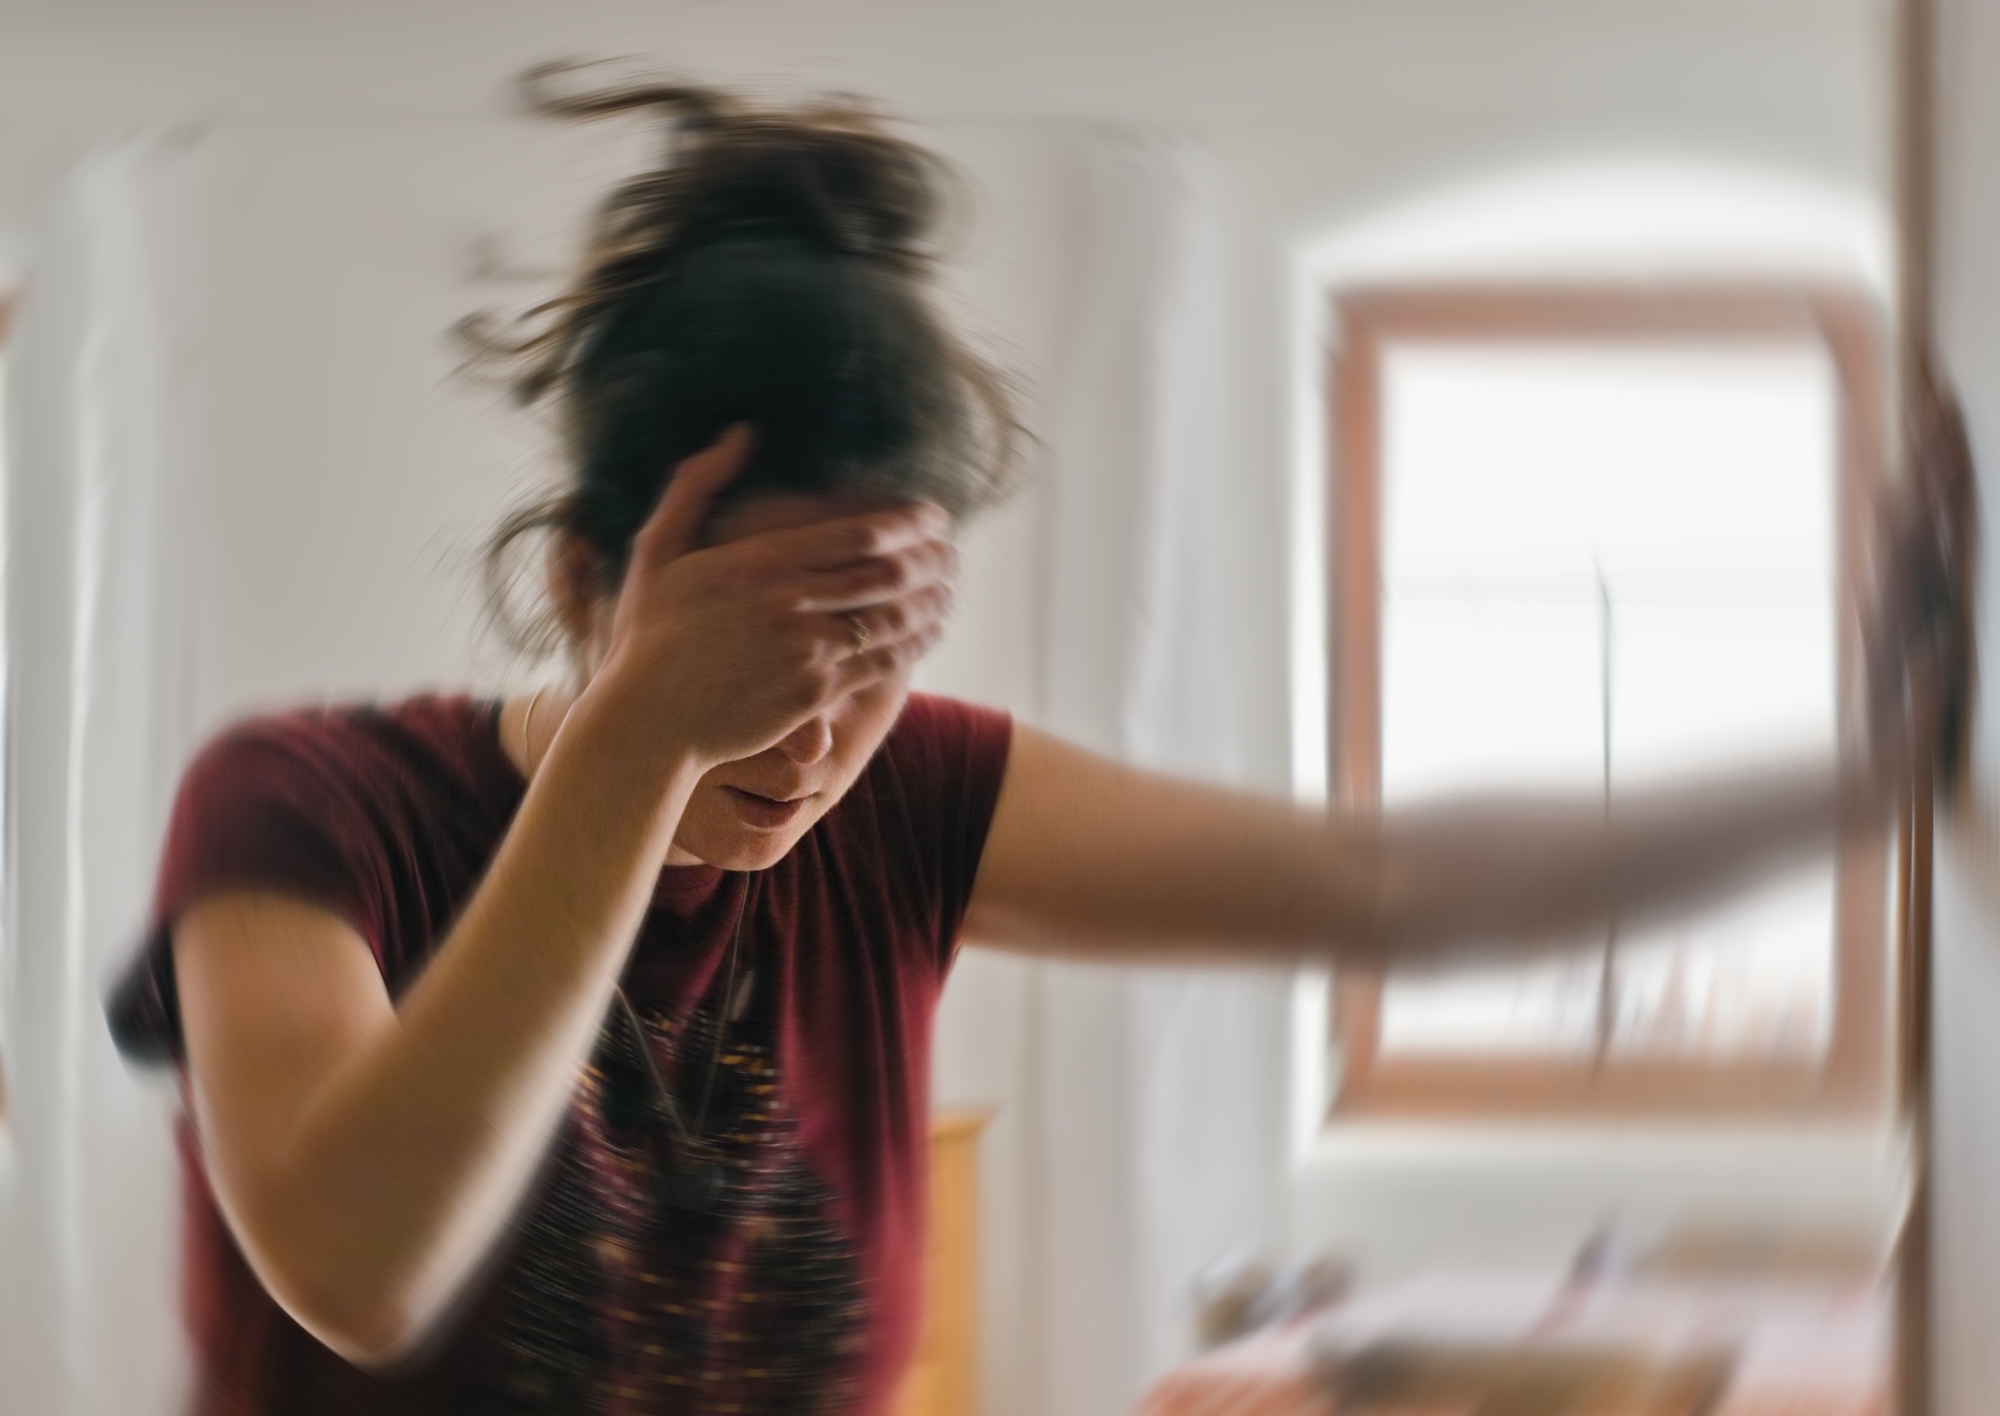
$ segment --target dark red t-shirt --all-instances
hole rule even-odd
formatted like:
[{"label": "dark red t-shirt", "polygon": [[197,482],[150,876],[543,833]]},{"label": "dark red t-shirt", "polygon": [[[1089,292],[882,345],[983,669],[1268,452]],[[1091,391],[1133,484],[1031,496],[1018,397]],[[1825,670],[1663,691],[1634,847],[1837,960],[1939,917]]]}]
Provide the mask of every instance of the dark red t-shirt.
[{"label": "dark red t-shirt", "polygon": [[[350,1367],[288,1318],[251,1275],[212,1200],[192,1126],[183,1121],[186,1301],[204,1416],[309,1416],[313,1414],[886,1411],[913,1346],[921,1304],[930,1030],[1003,775],[1012,726],[1005,715],[917,694],[854,787],[776,866],[751,875],[702,866],[664,869],[622,979],[655,1065],[696,1145],[676,1141],[629,1023],[610,1018],[542,1172],[500,1250],[429,1350],[392,1375]],[[426,696],[389,707],[301,711],[236,727],[207,748],[185,774],[170,824],[148,942],[111,1002],[113,1030],[131,1056],[184,1060],[170,943],[171,921],[199,897],[230,888],[274,889],[319,904],[347,919],[370,945],[393,999],[413,982],[479,881],[520,803],[525,784],[499,746],[496,704]],[[734,989],[724,984],[732,936],[738,937]]]}]

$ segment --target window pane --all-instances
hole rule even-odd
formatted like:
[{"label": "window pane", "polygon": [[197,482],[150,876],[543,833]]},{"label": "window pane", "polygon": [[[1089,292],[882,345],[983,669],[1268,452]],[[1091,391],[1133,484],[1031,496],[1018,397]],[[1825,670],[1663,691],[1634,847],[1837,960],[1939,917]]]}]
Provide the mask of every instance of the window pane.
[{"label": "window pane", "polygon": [[1498,585],[1485,598],[1403,589],[1391,584],[1383,595],[1383,794],[1386,801],[1403,801],[1465,788],[1536,788],[1554,784],[1583,791],[1602,784],[1599,612],[1594,589],[1572,585],[1539,597]]},{"label": "window pane", "polygon": [[[1835,735],[1835,379],[1818,346],[1544,344],[1393,345],[1384,355],[1383,800],[1392,804],[1456,791],[1618,788],[1755,754],[1830,746]],[[1831,1035],[1833,959],[1832,874],[1826,869],[1770,886],[1670,929],[1622,930],[1604,979],[1605,957],[1445,978],[1391,977],[1384,990],[1381,1043],[1384,1054],[1594,1053],[1601,1039],[1613,1056],[1733,1058],[1819,1056]]]},{"label": "window pane", "polygon": [[1383,352],[1386,571],[1393,577],[1451,581],[1492,573],[1590,576],[1598,563],[1615,578],[1650,577],[1675,582],[1729,580],[1828,587],[1833,567],[1834,380],[1830,362],[1817,345],[1591,344],[1554,341],[1534,344],[1398,342]]},{"label": "window pane", "polygon": [[1615,954],[1612,1024],[1608,1041],[1612,1054],[1654,1059],[1718,1057],[1749,1061],[1801,1060],[1823,1056],[1830,1042],[1834,999],[1833,938],[1833,878],[1831,866],[1822,866],[1758,891],[1693,920],[1620,938]]},{"label": "window pane", "polygon": [[1599,996],[1603,986],[1601,952],[1527,968],[1475,971],[1418,979],[1390,977],[1382,993],[1377,1050],[1383,1055],[1491,1055],[1592,1058],[1598,1050]]}]

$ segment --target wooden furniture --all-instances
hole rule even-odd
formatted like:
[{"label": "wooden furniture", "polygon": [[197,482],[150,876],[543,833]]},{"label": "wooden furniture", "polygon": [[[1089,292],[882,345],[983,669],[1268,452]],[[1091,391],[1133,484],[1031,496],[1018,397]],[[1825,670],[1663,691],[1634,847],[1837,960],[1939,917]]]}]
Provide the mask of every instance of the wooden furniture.
[{"label": "wooden furniture", "polygon": [[979,1266],[978,1137],[992,1116],[987,1110],[950,1110],[933,1116],[930,1139],[930,1206],[926,1308],[917,1354],[896,1406],[897,1416],[976,1416],[979,1407],[978,1314]]}]

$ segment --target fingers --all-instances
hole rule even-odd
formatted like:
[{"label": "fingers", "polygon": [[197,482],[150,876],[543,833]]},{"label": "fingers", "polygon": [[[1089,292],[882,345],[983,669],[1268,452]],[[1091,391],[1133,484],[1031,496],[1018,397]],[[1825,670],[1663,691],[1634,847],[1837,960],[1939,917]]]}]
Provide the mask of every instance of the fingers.
[{"label": "fingers", "polygon": [[836,674],[835,695],[850,694],[907,671],[942,639],[945,626],[941,619],[928,622],[904,637],[887,644],[871,644],[867,649],[850,655],[840,663]]},{"label": "fingers", "polygon": [[808,604],[794,603],[791,611],[810,614],[821,649],[822,671],[829,674],[824,691],[841,698],[908,671],[942,639],[955,598],[953,582],[958,564],[957,548],[942,540],[924,538],[841,569],[803,576]]},{"label": "fingers", "polygon": [[677,465],[656,507],[634,541],[633,559],[656,565],[680,557],[696,547],[700,532],[716,497],[744,466],[754,441],[750,425],[739,423],[731,425],[715,442]]},{"label": "fingers", "polygon": [[1909,406],[1910,474],[1882,499],[1877,513],[1875,584],[1862,618],[1872,736],[1908,767],[1938,763],[1949,781],[1959,754],[1973,670],[1971,593],[1977,554],[1976,486],[1965,423],[1948,391],[1926,381],[1913,392]]},{"label": "fingers", "polygon": [[953,591],[949,584],[934,584],[895,599],[829,617],[827,636],[836,640],[844,637],[852,642],[857,654],[894,646],[904,640],[921,635],[948,618],[953,602]]},{"label": "fingers", "polygon": [[940,642],[954,600],[950,584],[934,584],[887,602],[844,613],[819,616],[814,634],[821,648],[817,658],[825,675],[820,691],[830,698],[843,697],[909,669]]},{"label": "fingers", "polygon": [[832,571],[894,554],[918,543],[941,540],[950,526],[949,515],[930,503],[917,503],[907,506],[837,517],[747,539],[743,544],[755,543],[756,552],[773,564],[813,571]]},{"label": "fingers", "polygon": [[1968,434],[1963,416],[1951,392],[1926,378],[1917,395],[1910,415],[1914,457],[1912,484],[1906,514],[1913,532],[1924,536],[1940,557],[1962,573],[1974,551],[1976,486]]},{"label": "fingers", "polygon": [[1913,475],[1891,523],[1890,565],[1901,583],[1903,630],[1917,640],[1954,640],[1968,631],[1977,527],[1970,450],[1963,419],[1947,394],[1927,383],[1920,405],[1914,412],[1916,442]]},{"label": "fingers", "polygon": [[838,614],[861,609],[954,581],[960,563],[956,547],[944,540],[925,540],[837,569],[799,575],[796,586],[797,605],[808,612]]}]

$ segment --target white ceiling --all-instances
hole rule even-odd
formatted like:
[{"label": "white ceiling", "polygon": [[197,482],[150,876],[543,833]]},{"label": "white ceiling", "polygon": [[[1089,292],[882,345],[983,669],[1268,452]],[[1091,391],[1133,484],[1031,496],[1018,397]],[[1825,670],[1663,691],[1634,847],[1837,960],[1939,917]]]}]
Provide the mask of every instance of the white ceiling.
[{"label": "white ceiling", "polygon": [[1176,117],[1188,121],[1307,118],[1348,113],[1422,74],[1429,94],[1484,93],[1511,76],[1526,93],[1614,84],[1694,84],[1808,63],[1825,50],[1857,55],[1877,31],[1879,0],[1000,0],[311,0],[0,0],[0,76],[8,76],[10,54],[34,63],[24,82],[54,79],[66,60],[86,82],[94,65],[143,91],[201,78],[217,99],[277,112],[382,111],[448,113],[491,111],[496,76],[551,53],[644,54],[701,71],[794,84],[846,83],[928,116]]},{"label": "white ceiling", "polygon": [[508,78],[530,64],[561,56],[641,56],[657,67],[780,93],[838,88],[868,95],[912,119],[954,122],[1092,122],[1269,131],[1272,151],[1365,161],[1368,147],[1544,150],[1599,141],[1748,153],[1864,182],[1880,166],[1883,0],[0,0],[0,277],[62,174],[105,133],[162,120],[288,122],[490,118],[506,111]]}]

